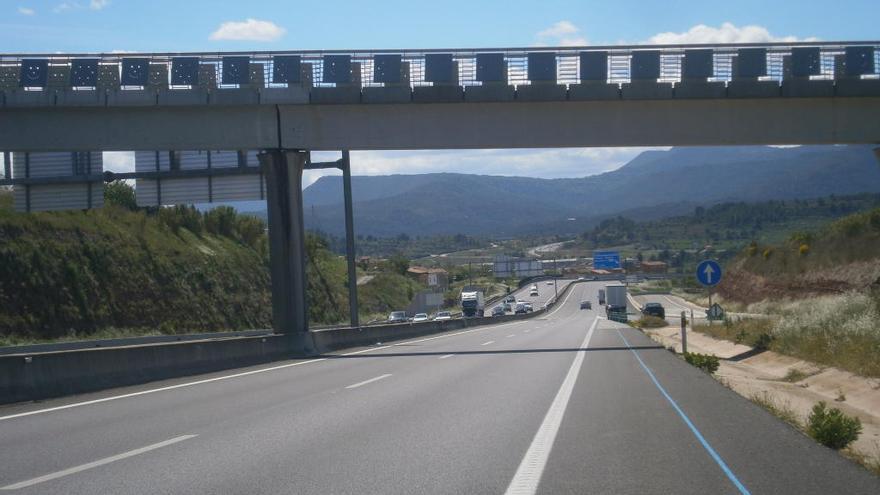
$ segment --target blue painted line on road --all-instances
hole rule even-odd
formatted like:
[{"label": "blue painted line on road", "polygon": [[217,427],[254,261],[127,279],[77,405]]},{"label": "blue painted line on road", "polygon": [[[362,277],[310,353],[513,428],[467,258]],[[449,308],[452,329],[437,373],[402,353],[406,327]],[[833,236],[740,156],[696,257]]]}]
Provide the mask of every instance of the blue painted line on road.
[{"label": "blue painted line on road", "polygon": [[720,456],[708,442],[689,418],[673,399],[659,382],[651,370],[643,361],[624,336],[619,329],[615,330],[638,361],[658,389],[679,415],[705,449],[739,491],[742,495],[750,495],[748,489],[742,484]]}]

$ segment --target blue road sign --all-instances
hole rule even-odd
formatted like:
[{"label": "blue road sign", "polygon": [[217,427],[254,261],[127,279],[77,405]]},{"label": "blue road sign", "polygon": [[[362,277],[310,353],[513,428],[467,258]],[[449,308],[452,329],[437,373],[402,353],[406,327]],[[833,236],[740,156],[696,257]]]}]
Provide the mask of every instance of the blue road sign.
[{"label": "blue road sign", "polygon": [[699,282],[705,286],[715,286],[720,282],[722,275],[722,268],[715,260],[706,260],[697,265],[696,275]]},{"label": "blue road sign", "polygon": [[619,252],[613,251],[597,251],[593,253],[593,265],[595,269],[619,269],[621,266]]}]

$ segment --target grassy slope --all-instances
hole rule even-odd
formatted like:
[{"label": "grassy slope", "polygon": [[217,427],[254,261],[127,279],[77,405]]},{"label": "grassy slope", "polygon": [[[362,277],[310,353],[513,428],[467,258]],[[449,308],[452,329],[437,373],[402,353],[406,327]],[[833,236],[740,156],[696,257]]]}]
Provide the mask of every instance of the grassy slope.
[{"label": "grassy slope", "polygon": [[[96,338],[150,334],[221,331],[271,327],[271,292],[264,238],[253,247],[229,237],[202,232],[197,235],[184,228],[172,229],[168,223],[174,212],[166,209],[161,216],[111,206],[86,212],[76,211],[23,214],[12,211],[10,194],[0,190],[0,345],[61,339]],[[335,324],[349,320],[345,260],[328,251],[320,240],[310,236],[306,244],[310,259],[307,265],[309,314],[312,324]],[[370,283],[360,288],[361,318],[405,307],[420,286],[407,277],[388,272],[378,274]]]},{"label": "grassy slope", "polygon": [[144,213],[109,207],[87,212],[58,212],[24,215],[5,210],[0,213],[0,334],[42,339],[89,334],[109,327],[142,329],[153,332],[172,333],[266,327],[270,322],[268,280],[265,256],[228,238],[204,234],[198,237],[183,228],[176,235],[154,218]]},{"label": "grassy slope", "polygon": [[748,304],[746,312],[771,314],[776,317],[768,320],[729,322],[712,330],[719,337],[754,344],[765,334],[764,342],[769,342],[770,349],[822,364],[834,366],[865,376],[880,377],[880,208],[842,218],[813,234],[799,234],[780,245],[750,247],[730,265],[720,288],[720,293],[728,299]]}]

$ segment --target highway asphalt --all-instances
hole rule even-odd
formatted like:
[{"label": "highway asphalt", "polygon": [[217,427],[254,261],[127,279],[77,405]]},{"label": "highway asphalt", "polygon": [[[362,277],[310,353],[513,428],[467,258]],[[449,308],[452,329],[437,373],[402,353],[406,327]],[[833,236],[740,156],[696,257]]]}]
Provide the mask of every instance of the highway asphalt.
[{"label": "highway asphalt", "polygon": [[471,329],[325,356],[186,378],[56,400],[0,408],[0,491],[30,494],[176,494],[552,493],[669,493],[880,494],[880,478],[818,444],[663,349],[635,329],[599,318],[599,311],[578,310],[581,299],[595,300],[600,283],[578,283],[563,302],[549,313],[533,319]]}]

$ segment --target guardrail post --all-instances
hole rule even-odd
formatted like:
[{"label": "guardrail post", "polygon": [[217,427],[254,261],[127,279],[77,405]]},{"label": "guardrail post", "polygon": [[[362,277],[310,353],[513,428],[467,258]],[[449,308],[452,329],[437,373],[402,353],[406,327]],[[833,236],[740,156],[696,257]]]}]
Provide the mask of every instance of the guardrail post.
[{"label": "guardrail post", "polygon": [[302,174],[309,157],[309,152],[276,149],[261,152],[258,156],[266,178],[272,296],[273,328],[274,332],[289,335],[291,351],[309,353],[314,352],[314,343],[308,330],[306,291],[306,260],[302,197]]},{"label": "guardrail post", "polygon": [[687,334],[686,330],[687,322],[686,312],[682,311],[680,315],[681,319],[681,331],[682,351],[683,355],[687,353]]},{"label": "guardrail post", "polygon": [[357,280],[355,260],[355,243],[353,225],[353,204],[351,182],[350,159],[350,154],[348,150],[342,150],[342,162],[344,194],[346,234],[346,250],[348,270],[348,280],[350,315],[350,327],[359,327],[357,288]]}]

